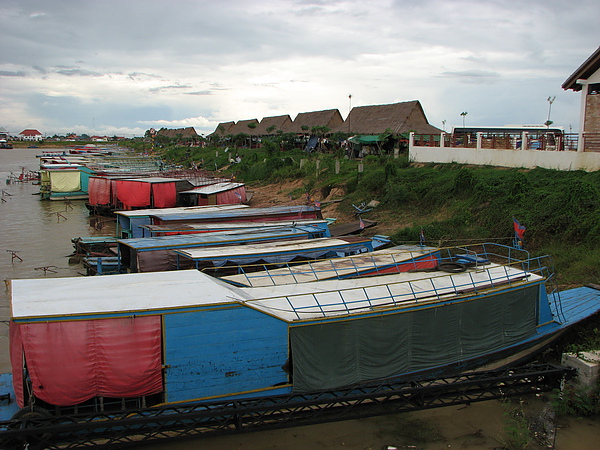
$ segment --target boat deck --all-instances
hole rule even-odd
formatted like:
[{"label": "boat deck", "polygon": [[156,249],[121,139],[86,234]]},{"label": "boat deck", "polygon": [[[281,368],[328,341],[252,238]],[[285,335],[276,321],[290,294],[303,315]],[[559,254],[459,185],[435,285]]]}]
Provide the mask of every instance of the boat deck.
[{"label": "boat deck", "polygon": [[222,277],[222,279],[235,285],[253,287],[270,286],[310,282],[336,278],[340,279],[364,274],[375,275],[384,274],[389,272],[416,270],[434,267],[438,264],[434,253],[437,249],[433,247],[423,247],[412,245],[404,245],[382,250],[377,250],[369,253],[340,258],[326,259],[299,265],[288,265],[282,268],[278,265],[260,265],[264,270],[257,272],[251,271],[257,267],[253,265],[240,267],[241,273]]},{"label": "boat deck", "polygon": [[561,309],[558,313],[560,319],[570,323],[575,323],[587,318],[592,315],[600,312],[600,289],[592,287],[585,286],[578,288],[571,289],[559,293]]}]

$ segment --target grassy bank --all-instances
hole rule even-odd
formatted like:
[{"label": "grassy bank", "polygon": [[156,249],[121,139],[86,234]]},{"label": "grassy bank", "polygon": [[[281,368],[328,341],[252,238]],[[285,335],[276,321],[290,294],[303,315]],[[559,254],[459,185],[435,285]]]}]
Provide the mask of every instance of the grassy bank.
[{"label": "grassy bank", "polygon": [[[448,245],[458,242],[471,242],[479,240],[492,240],[508,244],[513,236],[512,217],[516,218],[527,228],[524,247],[535,255],[545,253],[553,255],[560,284],[571,285],[600,282],[600,173],[557,171],[537,168],[532,170],[466,166],[453,164],[414,165],[404,156],[368,156],[361,161],[348,159],[340,155],[308,154],[299,150],[281,152],[272,146],[259,149],[192,148],[172,146],[161,150],[163,158],[168,162],[190,167],[195,164],[225,176],[233,176],[251,186],[302,179],[302,188],[288,193],[293,199],[308,196],[320,201],[327,198],[332,189],[341,189],[346,194],[337,208],[350,213],[354,211],[354,206],[376,200],[380,204],[362,217],[388,224],[398,224],[390,234],[395,243],[416,242],[422,228],[428,241]],[[238,157],[242,160],[238,164],[230,161]]]}]

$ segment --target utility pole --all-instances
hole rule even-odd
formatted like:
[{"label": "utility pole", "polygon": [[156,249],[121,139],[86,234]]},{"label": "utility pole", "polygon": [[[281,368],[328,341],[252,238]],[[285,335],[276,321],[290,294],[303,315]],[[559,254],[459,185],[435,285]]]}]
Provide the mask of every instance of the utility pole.
[{"label": "utility pole", "polygon": [[545,125],[549,128],[549,126],[554,122],[550,120],[551,114],[551,109],[552,105],[556,98],[555,96],[550,96],[546,99],[549,103],[548,117],[546,122]]},{"label": "utility pole", "polygon": [[351,103],[352,98],[352,94],[349,94],[348,99],[349,97],[349,110],[347,119],[348,125],[348,133],[350,134],[351,131],[350,122],[349,118],[352,107],[352,101]]},{"label": "utility pole", "polygon": [[469,112],[463,111],[465,112],[461,112],[460,115],[462,116],[463,128],[465,127],[465,118],[468,113]]}]

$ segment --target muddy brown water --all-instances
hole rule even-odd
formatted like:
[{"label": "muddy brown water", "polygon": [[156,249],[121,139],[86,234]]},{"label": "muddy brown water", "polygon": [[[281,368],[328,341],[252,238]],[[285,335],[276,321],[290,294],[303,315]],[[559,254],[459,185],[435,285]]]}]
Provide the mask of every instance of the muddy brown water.
[{"label": "muddy brown water", "polygon": [[[291,450],[324,449],[380,450],[389,446],[425,450],[450,449],[500,449],[507,441],[507,408],[501,401],[488,401],[465,406],[455,406],[372,418],[234,435],[178,441],[164,441],[143,447],[156,450],[213,449],[280,449]],[[100,231],[90,225],[90,217],[83,201],[75,201],[69,204],[63,201],[40,201],[39,186],[29,183],[5,183],[11,174],[18,175],[23,169],[38,170],[40,149],[2,149],[0,153],[0,273],[2,280],[15,278],[66,277],[83,276],[84,270],[80,264],[69,264],[69,256],[73,251],[71,239],[76,237],[114,235],[114,222],[106,221]],[[588,450],[600,448],[600,416],[589,419],[566,418],[560,420],[555,436],[545,445],[533,442],[528,448],[552,448],[568,450]],[[0,298],[0,373],[9,372],[7,321],[10,315],[8,292],[2,288]],[[524,398],[523,408],[533,424],[548,407],[548,397]],[[14,251],[22,260],[11,257]]]}]

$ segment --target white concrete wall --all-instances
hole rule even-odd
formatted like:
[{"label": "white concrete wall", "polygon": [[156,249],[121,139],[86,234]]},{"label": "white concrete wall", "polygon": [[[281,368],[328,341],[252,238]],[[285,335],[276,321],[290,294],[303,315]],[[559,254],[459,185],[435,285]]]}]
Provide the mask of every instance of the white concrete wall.
[{"label": "white concrete wall", "polygon": [[533,168],[538,167],[561,170],[584,170],[590,172],[600,170],[600,152],[557,151],[498,149],[489,149],[438,147],[425,147],[415,146],[411,135],[409,146],[409,157],[412,162],[429,163],[452,163],[523,168]]}]

